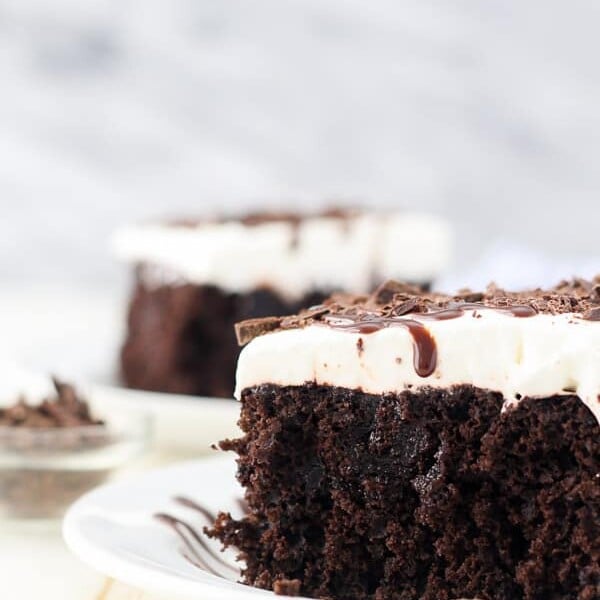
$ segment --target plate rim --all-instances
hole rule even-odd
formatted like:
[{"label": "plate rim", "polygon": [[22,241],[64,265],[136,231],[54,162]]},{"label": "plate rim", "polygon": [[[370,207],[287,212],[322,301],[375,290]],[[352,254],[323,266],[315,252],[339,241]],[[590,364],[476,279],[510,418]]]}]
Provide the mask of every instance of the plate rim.
[{"label": "plate rim", "polygon": [[197,599],[201,593],[208,594],[207,598],[241,600],[251,598],[277,598],[283,600],[302,600],[302,597],[276,596],[272,591],[251,587],[239,582],[228,581],[210,573],[200,570],[200,577],[196,579],[187,579],[183,576],[158,570],[130,561],[94,543],[79,529],[78,522],[88,513],[87,508],[98,496],[102,496],[117,488],[121,490],[139,482],[153,479],[169,472],[175,472],[209,465],[215,468],[222,464],[230,466],[235,457],[229,455],[221,455],[177,462],[162,468],[152,469],[134,475],[126,479],[106,484],[88,492],[76,501],[68,510],[63,519],[62,526],[62,537],[70,552],[86,565],[105,576],[135,588],[155,594],[186,600]]},{"label": "plate rim", "polygon": [[127,406],[133,409],[147,411],[153,416],[153,434],[152,449],[168,456],[186,458],[209,454],[211,446],[226,438],[240,436],[241,432],[237,424],[240,416],[240,403],[235,399],[183,395],[132,389],[121,386],[86,380],[75,384],[90,401],[91,405],[99,408]]}]

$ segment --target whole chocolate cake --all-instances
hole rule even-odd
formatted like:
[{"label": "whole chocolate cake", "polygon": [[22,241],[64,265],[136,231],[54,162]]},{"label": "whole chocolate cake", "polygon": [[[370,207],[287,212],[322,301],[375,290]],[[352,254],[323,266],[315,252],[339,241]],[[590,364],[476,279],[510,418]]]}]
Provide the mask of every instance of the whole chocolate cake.
[{"label": "whole chocolate cake", "polygon": [[446,600],[464,598],[487,600],[599,600],[600,592],[600,282],[567,281],[552,289],[512,294],[492,286],[484,293],[465,292],[455,296],[428,293],[390,281],[369,297],[338,296],[295,317],[255,320],[238,325],[238,335],[246,346],[239,359],[236,396],[241,400],[241,439],[220,443],[239,455],[238,479],[244,487],[249,513],[240,521],[222,513],[210,533],[238,549],[245,564],[243,582],[260,588],[293,590],[304,596],[350,600]]},{"label": "whole chocolate cake", "polygon": [[231,397],[234,385],[235,366],[239,352],[233,328],[235,322],[249,318],[293,313],[321,301],[332,291],[354,292],[372,288],[387,277],[401,277],[422,285],[428,285],[446,265],[449,253],[449,233],[445,224],[435,217],[400,213],[381,215],[355,210],[333,210],[316,215],[282,214],[259,214],[219,221],[184,221],[141,225],[121,230],[115,238],[115,251],[119,257],[135,265],[135,285],[130,304],[126,339],[121,354],[121,371],[124,382],[130,387],[177,393]]}]

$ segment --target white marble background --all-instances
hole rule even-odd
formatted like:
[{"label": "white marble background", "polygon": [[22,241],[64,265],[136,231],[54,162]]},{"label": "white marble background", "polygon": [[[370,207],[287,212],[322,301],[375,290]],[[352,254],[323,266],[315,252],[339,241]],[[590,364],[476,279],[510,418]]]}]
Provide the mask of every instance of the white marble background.
[{"label": "white marble background", "polygon": [[458,226],[458,266],[470,266],[485,245],[496,238],[524,242],[547,253],[599,254],[600,126],[600,4],[593,0],[498,0],[489,2],[426,0],[142,0],[0,0],[0,279],[3,287],[13,283],[63,281],[73,286],[120,286],[119,272],[106,253],[106,237],[117,223],[150,215],[207,210],[215,206],[235,209],[265,198],[271,203],[345,196],[380,204],[424,207],[446,214]]}]

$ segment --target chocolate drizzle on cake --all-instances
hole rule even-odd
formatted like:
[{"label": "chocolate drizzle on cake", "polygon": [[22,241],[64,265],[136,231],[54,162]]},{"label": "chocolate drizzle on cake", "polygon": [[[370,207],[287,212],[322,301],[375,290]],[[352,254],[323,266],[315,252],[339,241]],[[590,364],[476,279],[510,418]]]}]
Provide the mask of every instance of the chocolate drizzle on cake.
[{"label": "chocolate drizzle on cake", "polygon": [[435,371],[437,359],[436,343],[424,323],[431,320],[440,321],[461,318],[469,311],[478,318],[481,311],[493,310],[517,318],[529,318],[541,313],[546,314],[572,313],[579,318],[594,321],[600,320],[600,283],[577,280],[570,283],[563,282],[550,291],[538,290],[526,292],[507,292],[491,284],[485,292],[462,291],[454,296],[427,292],[413,286],[391,281],[385,283],[369,296],[356,296],[345,294],[334,295],[321,305],[313,307],[295,316],[248,320],[235,325],[239,344],[244,345],[256,337],[273,331],[299,328],[314,324],[361,334],[368,335],[389,327],[404,327],[410,332],[413,342],[415,371],[421,377],[428,377]]},{"label": "chocolate drizzle on cake", "polygon": [[[375,317],[364,320],[340,319],[333,317],[322,322],[333,329],[339,329],[362,334],[370,334],[391,326],[401,326],[406,328],[411,335],[413,341],[414,355],[414,367],[417,374],[421,377],[428,377],[434,372],[437,364],[437,349],[435,341],[422,322],[412,319],[398,319]],[[364,341],[360,337],[357,346],[360,354],[363,350]]]},{"label": "chocolate drizzle on cake", "polygon": [[[523,318],[535,316],[537,312],[533,307],[525,305],[493,308],[480,304],[451,302],[447,308],[416,314],[416,318],[399,317],[396,311],[392,311],[393,316],[382,316],[372,313],[366,313],[349,316],[339,317],[335,315],[325,315],[321,321],[316,321],[332,328],[363,334],[371,334],[389,327],[405,327],[409,332],[413,341],[415,372],[421,377],[428,377],[435,371],[437,364],[437,349],[435,340],[421,320],[448,320],[462,317],[466,311],[486,309],[495,310],[514,317]],[[361,344],[359,349],[362,348],[363,338],[359,338]],[[403,307],[402,315],[407,314]]]},{"label": "chocolate drizzle on cake", "polygon": [[423,319],[438,320],[438,321],[459,318],[467,311],[492,310],[518,318],[525,318],[532,317],[538,314],[538,311],[530,305],[518,305],[503,307],[493,307],[478,303],[466,302],[450,302],[447,308],[419,314],[419,318]]}]

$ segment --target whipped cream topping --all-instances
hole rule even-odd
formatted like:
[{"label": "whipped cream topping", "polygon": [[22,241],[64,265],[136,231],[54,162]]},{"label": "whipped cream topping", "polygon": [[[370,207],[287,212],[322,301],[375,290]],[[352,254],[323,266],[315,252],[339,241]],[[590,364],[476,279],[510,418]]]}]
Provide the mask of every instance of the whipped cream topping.
[{"label": "whipped cream topping", "polygon": [[[240,398],[243,389],[265,383],[280,385],[302,385],[307,382],[361,390],[367,393],[380,394],[429,387],[448,387],[453,385],[468,384],[502,393],[505,399],[505,407],[518,402],[521,397],[546,397],[558,394],[577,394],[600,422],[600,321],[587,321],[572,313],[538,315],[522,318],[497,309],[469,309],[457,318],[436,320],[413,314],[397,318],[398,325],[387,326],[367,333],[315,323],[302,328],[280,330],[257,337],[243,349],[238,363],[236,397]],[[419,323],[434,343],[436,355],[432,368],[418,373],[414,335],[403,321]]]},{"label": "whipped cream topping", "polygon": [[150,224],[128,227],[116,233],[112,245],[115,253],[121,260],[148,265],[146,275],[155,285],[180,283],[211,284],[233,292],[246,292],[259,287],[270,287],[285,297],[299,298],[312,289],[331,290],[340,289],[357,293],[371,288],[375,279],[398,278],[418,283],[428,282],[436,278],[446,266],[451,248],[451,236],[448,226],[439,218],[429,215],[399,213],[390,214],[356,213],[341,218],[328,216],[306,217],[297,221],[269,221],[249,225],[239,221],[179,226],[166,224]]}]

